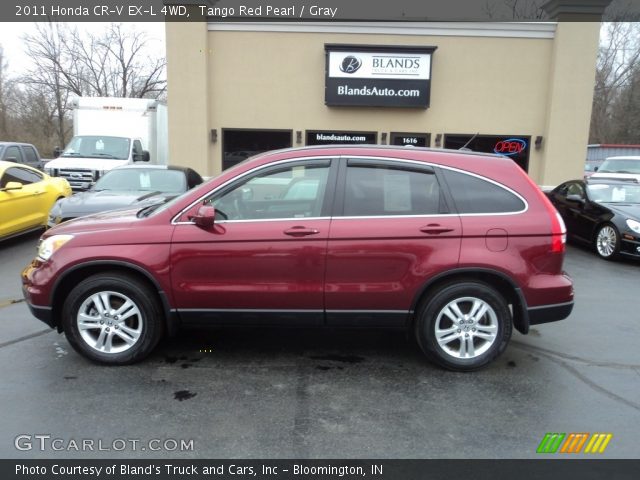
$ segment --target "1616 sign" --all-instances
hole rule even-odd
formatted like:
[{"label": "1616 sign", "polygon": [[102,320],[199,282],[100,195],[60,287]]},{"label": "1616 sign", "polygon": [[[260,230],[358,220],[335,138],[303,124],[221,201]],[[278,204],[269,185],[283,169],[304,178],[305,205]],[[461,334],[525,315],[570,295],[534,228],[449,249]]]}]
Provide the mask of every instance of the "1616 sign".
[{"label": "1616 sign", "polygon": [[436,47],[394,46],[372,46],[333,44],[326,44],[325,48],[326,54],[325,103],[331,106],[362,106],[427,108],[430,103],[431,57]]}]

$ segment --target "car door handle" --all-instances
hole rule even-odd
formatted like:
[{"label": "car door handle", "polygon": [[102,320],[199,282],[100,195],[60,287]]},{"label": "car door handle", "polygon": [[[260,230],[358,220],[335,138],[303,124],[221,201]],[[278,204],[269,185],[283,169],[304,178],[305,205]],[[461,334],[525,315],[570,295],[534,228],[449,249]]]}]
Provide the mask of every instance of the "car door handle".
[{"label": "car door handle", "polygon": [[454,229],[443,226],[439,224],[428,224],[428,225],[421,227],[420,226],[420,231],[424,233],[436,235],[439,234],[453,231]]},{"label": "car door handle", "polygon": [[284,234],[295,237],[299,237],[318,234],[320,231],[314,228],[309,228],[302,226],[295,226],[288,229],[284,230]]}]

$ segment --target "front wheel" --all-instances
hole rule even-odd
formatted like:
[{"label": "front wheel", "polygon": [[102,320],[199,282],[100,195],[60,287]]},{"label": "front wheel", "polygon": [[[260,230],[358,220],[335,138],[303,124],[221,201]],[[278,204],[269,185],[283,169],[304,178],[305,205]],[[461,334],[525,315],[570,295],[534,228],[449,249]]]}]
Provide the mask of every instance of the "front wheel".
[{"label": "front wheel", "polygon": [[416,338],[423,352],[431,359],[445,368],[458,371],[472,371],[487,365],[504,351],[510,339],[512,331],[511,315],[507,305],[501,294],[487,284],[473,281],[465,281],[446,285],[430,296],[419,311],[416,326]]},{"label": "front wheel", "polygon": [[610,224],[606,224],[599,227],[595,237],[595,246],[597,254],[602,258],[608,260],[613,260],[618,256],[620,249],[620,237],[616,228]]},{"label": "front wheel", "polygon": [[62,313],[63,326],[67,339],[74,349],[91,360],[101,363],[116,365],[130,364],[140,360],[148,355],[161,338],[163,327],[162,314],[156,302],[154,293],[147,285],[128,275],[117,273],[106,273],[91,276],[74,288],[65,301]]}]

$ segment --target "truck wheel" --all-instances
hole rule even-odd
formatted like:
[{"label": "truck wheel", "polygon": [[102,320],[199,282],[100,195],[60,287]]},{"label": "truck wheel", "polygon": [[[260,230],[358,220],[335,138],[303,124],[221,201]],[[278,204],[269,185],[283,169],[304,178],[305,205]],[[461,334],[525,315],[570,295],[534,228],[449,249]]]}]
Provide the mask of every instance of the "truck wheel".
[{"label": "truck wheel", "polygon": [[447,369],[458,371],[473,371],[485,366],[501,354],[505,349],[510,339],[512,331],[512,321],[510,312],[503,296],[487,284],[473,281],[464,281],[443,286],[429,297],[418,312],[415,334],[420,347],[429,358]]},{"label": "truck wheel", "polygon": [[128,275],[119,273],[105,273],[92,276],[74,288],[64,302],[62,313],[63,326],[67,339],[74,349],[84,356],[93,361],[106,364],[117,365],[131,364],[145,358],[153,349],[161,338],[163,330],[163,315],[157,303],[155,294],[147,285]]}]

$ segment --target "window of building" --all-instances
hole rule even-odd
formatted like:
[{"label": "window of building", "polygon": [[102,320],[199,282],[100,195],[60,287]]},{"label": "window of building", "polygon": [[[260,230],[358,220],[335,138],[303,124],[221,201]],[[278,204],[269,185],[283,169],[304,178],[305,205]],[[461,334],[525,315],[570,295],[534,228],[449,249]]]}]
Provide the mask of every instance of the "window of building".
[{"label": "window of building", "polygon": [[229,168],[241,162],[247,158],[266,151],[292,147],[292,130],[263,130],[241,129],[223,129],[222,134],[223,139],[222,143],[223,153],[223,169]]},{"label": "window of building", "polygon": [[471,135],[445,134],[444,143],[444,148],[457,150],[465,146],[473,151],[503,155],[515,161],[523,170],[528,171],[528,167],[531,136],[511,135]]}]

